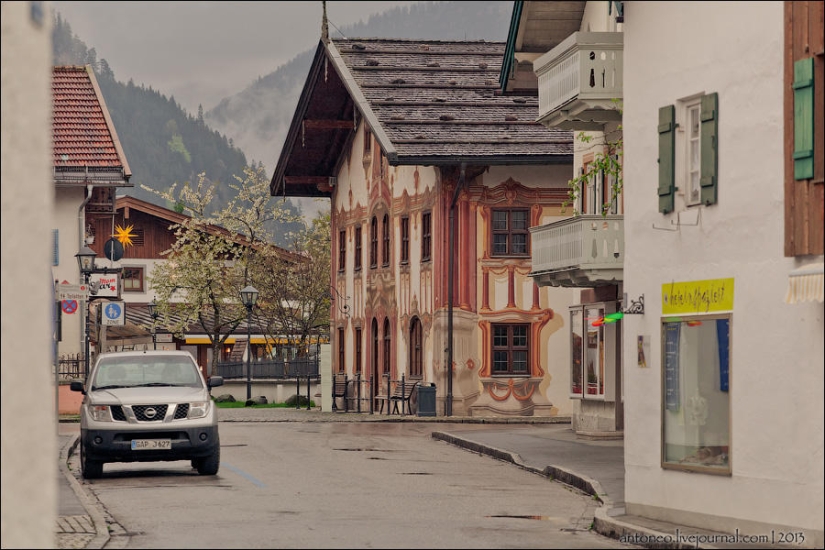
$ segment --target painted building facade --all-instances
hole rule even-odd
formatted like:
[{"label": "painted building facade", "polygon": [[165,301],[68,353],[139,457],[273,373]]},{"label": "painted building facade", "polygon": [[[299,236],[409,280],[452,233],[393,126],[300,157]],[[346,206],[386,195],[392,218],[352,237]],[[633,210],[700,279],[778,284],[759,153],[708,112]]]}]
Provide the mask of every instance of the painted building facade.
[{"label": "painted building facade", "polygon": [[572,137],[568,131],[549,131],[534,121],[536,97],[505,98],[496,92],[504,44],[484,42],[440,42],[363,39],[330,40],[324,32],[271,183],[272,195],[330,197],[331,215],[333,319],[331,324],[333,371],[356,381],[350,390],[355,407],[370,408],[388,380],[435,385],[437,415],[570,415],[566,361],[570,349],[564,328],[567,309],[575,299],[572,289],[540,289],[530,278],[530,227],[560,217],[572,160]]}]

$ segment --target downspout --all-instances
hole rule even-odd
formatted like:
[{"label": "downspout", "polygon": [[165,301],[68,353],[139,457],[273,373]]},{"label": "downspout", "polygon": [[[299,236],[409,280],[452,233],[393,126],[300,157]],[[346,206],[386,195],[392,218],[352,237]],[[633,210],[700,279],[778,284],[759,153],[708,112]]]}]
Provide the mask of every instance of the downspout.
[{"label": "downspout", "polygon": [[85,239],[85,215],[84,213],[85,207],[91,199],[94,186],[93,184],[87,184],[86,188],[87,190],[87,195],[79,207],[78,211],[79,239],[78,252],[86,244]]},{"label": "downspout", "polygon": [[[92,197],[94,185],[90,184],[86,185],[87,195],[79,207],[78,211],[79,239],[78,252],[86,245],[85,238],[85,207]],[[82,312],[81,327],[85,327],[88,331],[88,319],[89,312],[88,308],[79,308]],[[86,349],[85,353],[87,358],[89,352],[86,347],[86,336],[84,331],[81,331],[80,349]],[[85,374],[88,375],[88,368]],[[79,281],[82,283],[86,281]]]},{"label": "downspout", "polygon": [[449,261],[448,268],[448,335],[447,358],[448,369],[447,386],[447,395],[445,405],[445,416],[452,416],[453,384],[453,317],[455,256],[454,252],[455,224],[455,206],[460,192],[465,182],[465,175],[466,165],[463,161],[461,164],[459,179],[450,205],[449,218],[449,231],[448,254]]}]

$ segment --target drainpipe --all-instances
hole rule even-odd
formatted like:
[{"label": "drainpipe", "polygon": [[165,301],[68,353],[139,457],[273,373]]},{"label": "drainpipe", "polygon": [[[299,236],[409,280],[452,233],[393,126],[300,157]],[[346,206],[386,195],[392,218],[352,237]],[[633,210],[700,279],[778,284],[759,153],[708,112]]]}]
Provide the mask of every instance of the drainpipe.
[{"label": "drainpipe", "polygon": [[[78,252],[85,246],[85,207],[92,197],[92,193],[94,185],[88,183],[86,187],[87,193],[78,210],[78,221],[79,239]],[[88,377],[88,357],[89,351],[86,345],[87,341],[85,331],[82,331],[80,343],[80,349],[85,349],[87,370],[86,374]],[[79,308],[82,312],[81,327],[86,327],[86,332],[88,329],[88,323],[89,307],[84,308]],[[85,281],[79,281],[82,283]]]},{"label": "drainpipe", "polygon": [[87,195],[79,207],[78,211],[79,239],[78,252],[85,244],[85,215],[84,213],[85,207],[92,197],[92,193],[94,185],[88,183],[86,187],[87,191]]},{"label": "drainpipe", "polygon": [[445,405],[445,416],[452,416],[453,384],[453,315],[454,289],[454,274],[455,256],[454,252],[455,224],[455,206],[460,192],[465,182],[465,175],[466,165],[463,161],[461,165],[459,179],[450,205],[449,218],[449,232],[448,255],[449,260],[448,269],[448,335],[447,358],[448,369],[447,386],[447,395]]}]

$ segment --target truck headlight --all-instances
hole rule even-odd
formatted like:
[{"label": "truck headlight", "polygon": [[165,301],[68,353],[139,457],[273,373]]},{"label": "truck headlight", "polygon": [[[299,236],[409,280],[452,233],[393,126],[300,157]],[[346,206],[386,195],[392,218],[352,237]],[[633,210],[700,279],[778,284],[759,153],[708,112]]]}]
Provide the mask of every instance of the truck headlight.
[{"label": "truck headlight", "polygon": [[194,402],[190,403],[188,418],[192,419],[205,417],[208,413],[211,405],[210,401],[203,401],[199,402]]},{"label": "truck headlight", "polygon": [[94,421],[103,422],[111,422],[113,421],[110,409],[110,407],[105,405],[90,405],[88,409],[91,417]]}]

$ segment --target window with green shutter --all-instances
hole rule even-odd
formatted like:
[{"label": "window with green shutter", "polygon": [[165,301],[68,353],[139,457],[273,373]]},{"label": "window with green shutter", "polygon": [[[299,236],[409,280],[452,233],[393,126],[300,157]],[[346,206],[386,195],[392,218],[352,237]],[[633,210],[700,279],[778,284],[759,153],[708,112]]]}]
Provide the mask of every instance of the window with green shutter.
[{"label": "window with green shutter", "polygon": [[675,175],[675,109],[672,104],[659,109],[659,122],[658,126],[659,144],[659,184],[658,188],[659,204],[659,211],[664,214],[671,213],[674,209]]},{"label": "window with green shutter", "polygon": [[814,118],[813,114],[814,108],[814,58],[800,59],[794,63],[794,78],[793,82],[794,104],[794,118],[793,122],[794,140],[794,178],[797,180],[814,178]]},{"label": "window with green shutter", "polygon": [[717,200],[718,144],[718,93],[713,93],[702,97],[701,104],[701,203],[707,205],[715,204]]}]

